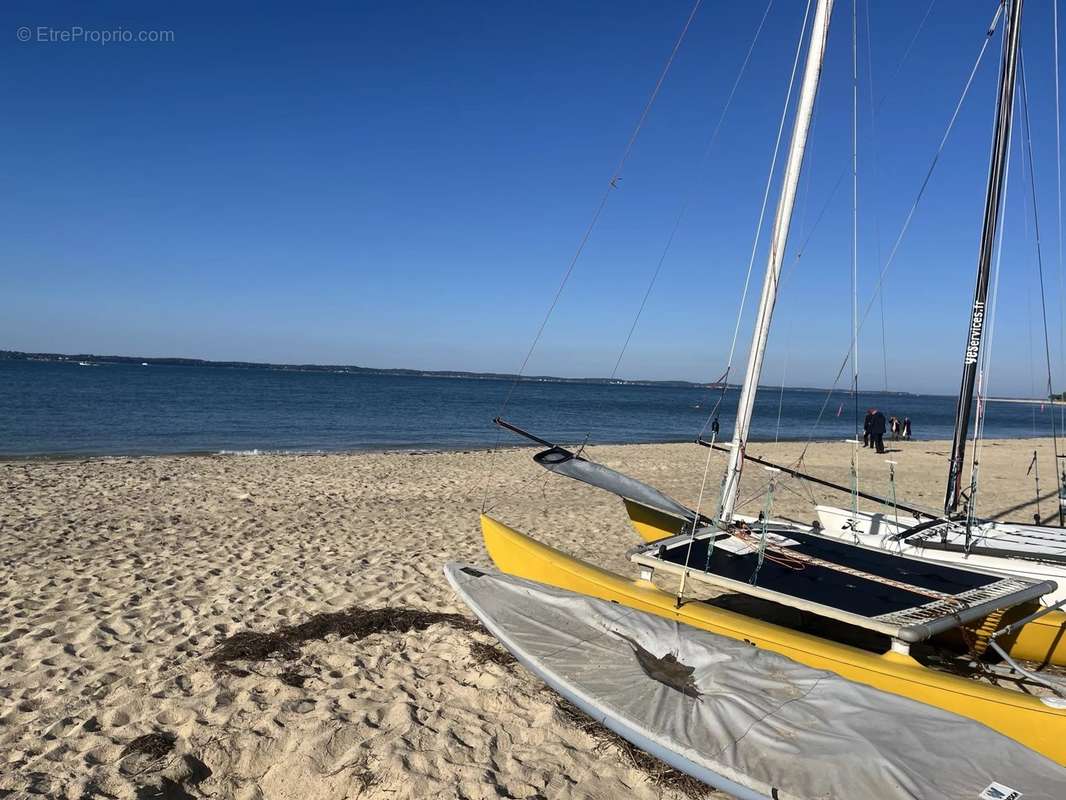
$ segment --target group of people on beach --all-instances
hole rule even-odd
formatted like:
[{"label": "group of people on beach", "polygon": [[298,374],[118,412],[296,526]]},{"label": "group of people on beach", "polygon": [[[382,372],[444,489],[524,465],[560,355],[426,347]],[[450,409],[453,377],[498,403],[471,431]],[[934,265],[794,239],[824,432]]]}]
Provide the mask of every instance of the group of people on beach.
[{"label": "group of people on beach", "polygon": [[883,412],[875,408],[869,408],[865,417],[864,425],[863,447],[874,447],[877,453],[885,453],[883,438],[887,430],[891,430],[893,441],[911,438],[911,422],[908,416],[901,419],[895,416],[890,417],[887,421]]}]

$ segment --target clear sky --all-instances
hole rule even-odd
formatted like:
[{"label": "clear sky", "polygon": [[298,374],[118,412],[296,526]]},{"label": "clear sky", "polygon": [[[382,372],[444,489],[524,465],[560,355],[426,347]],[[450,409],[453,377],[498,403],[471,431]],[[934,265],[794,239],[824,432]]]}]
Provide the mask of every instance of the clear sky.
[{"label": "clear sky", "polygon": [[[692,5],[669,2],[5,3],[0,10],[0,77],[5,101],[0,146],[4,192],[0,196],[0,347],[8,349],[503,371],[516,371]],[[705,169],[700,159],[766,5],[705,0],[528,371],[532,373],[609,375],[686,192],[694,197],[621,367],[621,377],[712,379],[723,371],[804,3],[776,0]],[[981,45],[995,2],[938,0],[900,68],[930,1],[860,2],[860,298],[865,307]],[[999,50],[996,38],[889,276],[883,311],[888,384],[893,390],[956,391],[978,243]],[[837,5],[790,250],[810,239],[798,265],[791,255],[767,359],[765,383],[830,386],[850,338],[850,184],[833,189],[851,154],[851,2]],[[1001,393],[1040,394],[1045,374],[1031,202],[1017,147],[1010,186],[992,384]],[[1023,20],[1055,386],[1063,389],[1051,9],[1050,0],[1029,0]],[[881,315],[876,304],[862,336],[862,386],[883,386]],[[50,41],[77,25],[87,31],[170,31],[169,43]],[[735,362],[742,367],[750,331],[750,309]],[[766,249],[760,248],[754,283],[760,285]]]}]

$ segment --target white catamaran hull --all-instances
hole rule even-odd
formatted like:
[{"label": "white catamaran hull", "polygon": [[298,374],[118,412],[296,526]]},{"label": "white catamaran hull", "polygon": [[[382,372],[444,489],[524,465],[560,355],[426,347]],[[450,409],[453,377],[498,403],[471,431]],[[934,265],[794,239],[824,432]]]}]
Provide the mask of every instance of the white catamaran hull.
[{"label": "white catamaran hull", "polygon": [[[962,565],[1035,579],[1056,581],[1060,589],[1043,597],[1043,601],[1047,606],[1066,599],[1066,563],[1059,564],[1038,560],[1042,555],[1057,558],[1066,558],[1066,532],[1043,527],[986,521],[980,522],[971,529],[971,551],[938,548],[945,543],[938,530],[928,539],[909,541],[902,536],[917,525],[909,516],[857,511],[837,507],[818,505],[816,511],[823,535],[931,561]],[[946,544],[964,549],[966,543],[965,527],[958,524],[946,533]],[[1008,551],[1028,554],[1024,556],[996,555],[975,551],[995,550]]]}]

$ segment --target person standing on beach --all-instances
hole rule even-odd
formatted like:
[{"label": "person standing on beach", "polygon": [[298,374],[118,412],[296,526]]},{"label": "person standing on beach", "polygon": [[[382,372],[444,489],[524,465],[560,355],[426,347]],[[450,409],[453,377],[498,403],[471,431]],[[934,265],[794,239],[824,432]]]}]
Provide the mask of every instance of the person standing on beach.
[{"label": "person standing on beach", "polygon": [[911,421],[909,417],[905,417],[903,421],[903,426],[902,433],[904,440],[911,440]]},{"label": "person standing on beach", "polygon": [[873,415],[873,409],[868,409],[864,421],[863,448],[871,446],[871,436],[870,432]]},{"label": "person standing on beach", "polygon": [[893,441],[899,441],[901,430],[901,424],[899,418],[893,415],[888,421],[892,436]]},{"label": "person standing on beach", "polygon": [[884,414],[880,411],[876,409],[871,409],[872,414],[869,431],[871,442],[876,449],[877,453],[881,454],[885,453],[883,439],[886,428],[886,420]]}]

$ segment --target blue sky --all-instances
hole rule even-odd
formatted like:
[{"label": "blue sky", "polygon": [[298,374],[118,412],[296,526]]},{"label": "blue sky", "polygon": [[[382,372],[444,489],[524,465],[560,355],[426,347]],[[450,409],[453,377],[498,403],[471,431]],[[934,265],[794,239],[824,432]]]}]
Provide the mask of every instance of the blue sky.
[{"label": "blue sky", "polygon": [[[674,2],[188,4],[14,2],[0,8],[0,73],[7,111],[0,133],[4,187],[0,202],[0,347],[11,349],[506,371],[516,370],[692,5]],[[605,212],[528,368],[535,373],[602,376],[610,372],[686,192],[694,197],[621,367],[622,377],[712,379],[723,370],[803,8],[796,0],[775,1],[742,84],[703,172],[700,158],[764,9],[762,0],[739,4],[705,0]],[[860,297],[865,305],[980,47],[994,2],[938,0],[902,69],[895,70],[930,0],[870,4],[871,53],[867,55],[866,2],[860,2]],[[998,57],[998,39],[983,64],[951,140],[888,278],[885,308],[888,386],[900,390],[955,392],[977,251]],[[801,262],[789,266],[771,340],[764,382],[828,386],[849,344],[850,194],[847,181],[831,194],[851,150],[851,2],[838,2],[790,250],[811,236]],[[993,391],[1025,395],[1044,386],[1043,351],[1028,178],[1016,160],[1008,198],[1002,289],[994,348]],[[1027,3],[1024,38],[1056,388],[1062,389],[1051,4]],[[171,30],[169,44],[17,41],[19,29]],[[883,387],[881,320],[876,307],[862,335],[862,387]],[[750,328],[749,309],[735,363],[742,367]],[[881,112],[870,122],[870,77]],[[760,285],[765,250],[761,247],[754,282]]]}]

